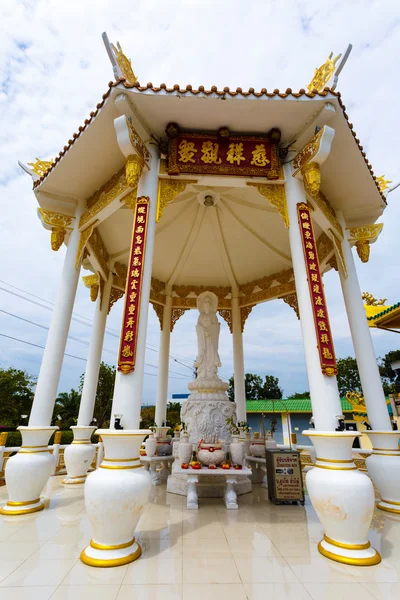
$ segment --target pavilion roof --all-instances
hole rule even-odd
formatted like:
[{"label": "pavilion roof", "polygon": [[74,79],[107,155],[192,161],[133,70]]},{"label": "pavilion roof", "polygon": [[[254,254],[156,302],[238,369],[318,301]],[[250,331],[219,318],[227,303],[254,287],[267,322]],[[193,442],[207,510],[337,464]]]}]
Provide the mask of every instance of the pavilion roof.
[{"label": "pavilion roof", "polygon": [[[375,327],[381,327],[399,329],[400,327],[400,302],[398,302],[389,307],[385,306],[381,311],[369,316],[367,316],[367,320],[370,326]],[[380,308],[378,307],[372,307],[375,308]]]},{"label": "pavilion roof", "polygon": [[[171,87],[163,83],[156,87],[151,82],[143,86],[137,81],[131,86],[132,91],[146,95],[159,95],[184,97],[191,96],[219,98],[235,97],[248,98],[277,98],[284,99],[289,97],[296,98],[305,97],[311,99],[318,97],[323,98],[327,96],[332,96],[337,98],[345,119],[367,167],[382,199],[386,202],[385,196],[380,189],[372,167],[356,134],[346,112],[346,108],[341,99],[341,94],[327,87],[323,91],[310,93],[303,89],[294,93],[290,87],[283,92],[275,88],[271,93],[264,87],[258,93],[252,88],[246,91],[239,87],[235,91],[225,86],[221,91],[214,85],[208,91],[202,86],[195,90],[190,84],[183,88],[177,84]],[[113,89],[118,88],[126,90],[122,83],[110,81],[108,85],[108,90],[103,94],[102,99],[96,106],[96,110],[91,111],[90,115],[71,137],[68,142],[54,159],[50,167],[34,184],[34,188],[40,186],[43,182],[56,167],[83,133],[91,124],[103,108]]]},{"label": "pavilion roof", "polygon": [[[312,413],[311,398],[301,398],[299,399],[281,399],[274,400],[270,399],[262,400],[247,400],[246,405],[246,413],[281,413],[287,411],[291,413]],[[342,411],[347,412],[353,412],[353,406],[348,402],[346,398],[341,398]]]}]

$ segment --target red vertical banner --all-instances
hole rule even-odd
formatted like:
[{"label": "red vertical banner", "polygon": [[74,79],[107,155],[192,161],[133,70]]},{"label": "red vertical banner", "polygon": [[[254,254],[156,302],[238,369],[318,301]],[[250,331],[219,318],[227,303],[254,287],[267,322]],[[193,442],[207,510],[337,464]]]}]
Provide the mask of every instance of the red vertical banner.
[{"label": "red vertical banner", "polygon": [[337,374],[337,366],[325,297],[316,247],[315,238],[312,223],[310,207],[304,203],[298,203],[297,207],[298,221],[301,235],[306,268],[313,313],[320,359],[321,369],[324,374],[329,376],[333,376]]},{"label": "red vertical banner", "polygon": [[149,207],[149,197],[142,196],[137,198],[134,216],[131,250],[128,268],[126,284],[125,303],[123,315],[118,363],[118,370],[126,374],[134,371],[136,358],[136,350],[140,308],[142,281],[144,264]]}]

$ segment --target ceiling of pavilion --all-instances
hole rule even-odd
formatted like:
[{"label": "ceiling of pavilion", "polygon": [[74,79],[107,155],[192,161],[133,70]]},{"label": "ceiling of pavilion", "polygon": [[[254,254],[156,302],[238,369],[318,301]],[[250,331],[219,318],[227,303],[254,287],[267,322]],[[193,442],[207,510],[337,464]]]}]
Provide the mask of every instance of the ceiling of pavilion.
[{"label": "ceiling of pavilion", "polygon": [[[232,286],[232,280],[238,285],[291,268],[291,262],[288,232],[281,217],[273,206],[253,188],[209,187],[191,185],[167,206],[157,227],[153,267],[153,277],[171,285],[222,286]],[[122,208],[100,225],[99,230],[111,256],[126,264],[130,245],[132,218],[130,210]],[[199,202],[209,191],[217,204],[208,207]],[[322,232],[315,224],[316,238]]]}]

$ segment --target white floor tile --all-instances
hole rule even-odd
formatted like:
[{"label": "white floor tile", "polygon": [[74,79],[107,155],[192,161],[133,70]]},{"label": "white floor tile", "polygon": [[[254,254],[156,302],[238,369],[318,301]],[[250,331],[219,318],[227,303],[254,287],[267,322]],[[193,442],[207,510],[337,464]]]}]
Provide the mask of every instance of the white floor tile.
[{"label": "white floor tile", "polygon": [[51,600],[116,600],[120,587],[119,585],[109,585],[105,584],[103,585],[78,585],[66,586],[62,585],[58,587],[51,598]]},{"label": "white floor tile", "polygon": [[62,581],[62,586],[76,586],[107,585],[117,585],[121,584],[128,568],[126,565],[112,568],[105,568],[91,567],[82,563],[80,560],[77,560],[68,574]]},{"label": "white floor tile", "polygon": [[210,557],[206,558],[183,558],[183,583],[188,584],[237,583],[241,582],[238,571],[233,558],[223,557]]},{"label": "white floor tile", "polygon": [[56,588],[55,586],[38,586],[36,587],[1,587],[1,593],[2,597],[7,600],[48,600],[52,595]]},{"label": "white floor tile", "polygon": [[133,563],[128,566],[123,581],[123,585],[150,584],[178,584],[182,583],[182,558],[178,557],[161,559],[157,557],[146,559],[145,557],[141,557]]},{"label": "white floor tile", "polygon": [[253,558],[235,557],[235,560],[240,576],[242,583],[299,583],[298,579],[292,570],[288,565],[285,560],[277,558],[265,558],[257,557]]},{"label": "white floor tile", "polygon": [[75,559],[51,560],[46,560],[35,557],[31,557],[24,562],[7,577],[1,582],[0,586],[10,587],[19,586],[58,586],[75,564]]},{"label": "white floor tile", "polygon": [[374,598],[360,583],[305,583],[304,585],[311,596],[312,600],[374,600]]},{"label": "white floor tile", "polygon": [[164,585],[123,585],[120,589],[116,600],[182,600],[182,585],[170,585],[166,584]]},{"label": "white floor tile", "polygon": [[230,583],[227,584],[221,583],[215,584],[183,584],[183,600],[247,600],[245,590],[243,585]]},{"label": "white floor tile", "polygon": [[245,583],[244,586],[248,600],[311,600],[310,596],[302,584],[298,583]]}]

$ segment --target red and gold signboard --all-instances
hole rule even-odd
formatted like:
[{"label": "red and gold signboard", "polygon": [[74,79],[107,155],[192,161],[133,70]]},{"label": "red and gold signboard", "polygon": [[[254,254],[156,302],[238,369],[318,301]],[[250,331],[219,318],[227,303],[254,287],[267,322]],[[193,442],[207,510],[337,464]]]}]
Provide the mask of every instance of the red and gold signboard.
[{"label": "red and gold signboard", "polygon": [[297,206],[298,219],[301,235],[310,293],[312,305],[317,338],[320,361],[322,371],[325,375],[332,376],[337,374],[337,367],[328,314],[316,247],[313,229],[310,209],[308,205],[300,202]]},{"label": "red and gold signboard", "polygon": [[134,371],[135,365],[141,294],[142,281],[145,253],[147,228],[149,207],[149,197],[142,196],[137,199],[134,217],[132,243],[127,275],[125,300],[118,363],[118,370],[126,374]]},{"label": "red and gold signboard", "polygon": [[191,133],[181,133],[176,126],[175,135],[170,141],[168,173],[172,175],[187,173],[261,177],[265,177],[269,179],[279,179],[278,143],[280,138],[280,130],[273,129],[268,135],[258,136],[230,135],[227,129],[223,129],[223,134]]}]

